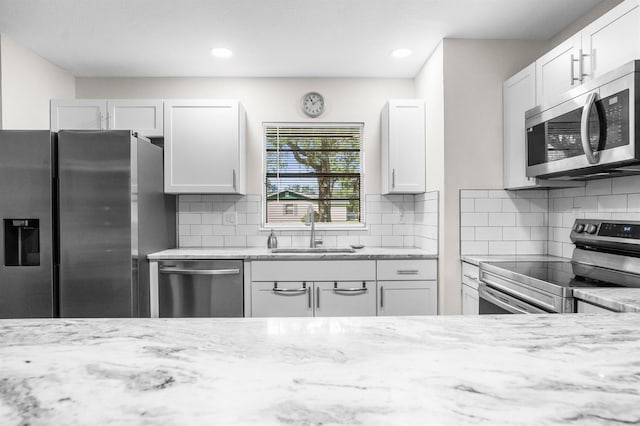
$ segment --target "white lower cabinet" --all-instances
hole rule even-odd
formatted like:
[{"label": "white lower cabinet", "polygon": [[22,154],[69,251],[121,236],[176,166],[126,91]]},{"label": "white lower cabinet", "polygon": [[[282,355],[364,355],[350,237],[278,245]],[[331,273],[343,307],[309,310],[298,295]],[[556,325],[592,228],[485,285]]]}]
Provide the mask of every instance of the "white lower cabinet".
[{"label": "white lower cabinet", "polygon": [[331,316],[376,316],[376,285],[375,281],[336,281],[334,282],[322,282],[314,283],[315,291],[314,311],[316,316],[330,317]]},{"label": "white lower cabinet", "polygon": [[437,315],[437,281],[378,281],[378,293],[379,301],[377,309],[377,315],[382,316],[423,315]]},{"label": "white lower cabinet", "polygon": [[320,317],[341,316],[376,316],[375,282],[367,281],[301,282],[254,282],[252,284],[252,317],[295,317],[316,316]]},{"label": "white lower cabinet", "polygon": [[479,296],[478,292],[479,278],[479,267],[470,263],[462,262],[462,293],[461,297],[462,301],[462,315],[479,315]]},{"label": "white lower cabinet", "polygon": [[382,316],[407,315],[437,315],[437,261],[432,259],[422,260],[377,260],[377,280],[378,294],[377,315]]},{"label": "white lower cabinet", "polygon": [[251,313],[253,317],[298,317],[313,316],[313,284],[304,282],[259,282],[253,281],[251,285],[252,311]]},{"label": "white lower cabinet", "polygon": [[371,260],[335,261],[331,260],[317,261],[251,261],[250,310],[252,317],[359,316],[394,315],[437,315],[437,261],[432,259],[426,260]]}]

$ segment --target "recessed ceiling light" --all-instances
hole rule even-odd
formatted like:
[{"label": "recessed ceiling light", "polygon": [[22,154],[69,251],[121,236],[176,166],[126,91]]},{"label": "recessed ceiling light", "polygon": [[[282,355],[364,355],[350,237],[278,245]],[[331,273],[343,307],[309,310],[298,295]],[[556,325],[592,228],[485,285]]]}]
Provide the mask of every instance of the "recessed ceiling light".
[{"label": "recessed ceiling light", "polygon": [[391,56],[395,58],[405,58],[411,55],[412,51],[409,49],[403,48],[399,48],[401,49],[396,49],[391,52]]},{"label": "recessed ceiling light", "polygon": [[214,48],[211,50],[211,54],[216,57],[221,58],[228,58],[232,56],[233,52],[230,50],[226,48],[218,47],[220,48]]}]

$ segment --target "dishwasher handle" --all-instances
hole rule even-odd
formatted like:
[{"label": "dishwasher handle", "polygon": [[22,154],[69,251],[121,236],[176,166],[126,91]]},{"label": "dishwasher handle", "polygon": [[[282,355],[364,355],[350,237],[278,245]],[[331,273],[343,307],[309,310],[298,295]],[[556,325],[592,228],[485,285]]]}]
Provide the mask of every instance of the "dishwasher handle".
[{"label": "dishwasher handle", "polygon": [[159,273],[164,274],[194,275],[237,275],[240,273],[240,269],[236,268],[228,269],[195,269],[173,268],[166,267],[162,268],[159,268]]}]

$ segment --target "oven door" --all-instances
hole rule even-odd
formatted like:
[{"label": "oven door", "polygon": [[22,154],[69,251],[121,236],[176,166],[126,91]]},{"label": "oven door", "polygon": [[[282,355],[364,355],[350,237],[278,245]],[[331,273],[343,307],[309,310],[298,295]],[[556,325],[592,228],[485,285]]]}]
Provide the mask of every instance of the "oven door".
[{"label": "oven door", "polygon": [[637,161],[633,119],[635,115],[635,72],[592,90],[526,119],[527,137],[527,177],[560,178],[564,176],[586,176]]},{"label": "oven door", "polygon": [[494,288],[490,287],[481,282],[478,289],[479,295],[479,314],[545,314],[549,312]]}]

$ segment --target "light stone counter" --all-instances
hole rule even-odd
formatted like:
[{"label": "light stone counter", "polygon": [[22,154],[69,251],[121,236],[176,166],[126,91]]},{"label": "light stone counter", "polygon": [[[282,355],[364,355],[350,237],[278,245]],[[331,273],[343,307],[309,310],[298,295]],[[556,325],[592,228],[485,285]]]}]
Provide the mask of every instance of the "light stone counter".
[{"label": "light stone counter", "polygon": [[523,315],[459,317],[200,319],[0,320],[0,424],[7,425],[260,425],[497,425],[638,424],[640,420],[640,314]]},{"label": "light stone counter", "polygon": [[255,260],[328,259],[338,260],[377,259],[437,259],[437,255],[417,248],[373,247],[367,247],[356,250],[352,253],[272,253],[268,248],[182,248],[165,250],[148,255],[148,259],[153,261],[160,260],[186,260],[209,259],[232,259]]},{"label": "light stone counter", "polygon": [[640,312],[640,288],[631,288],[608,287],[604,288],[587,288],[575,289],[573,292],[575,298],[611,309],[617,312]]}]

